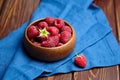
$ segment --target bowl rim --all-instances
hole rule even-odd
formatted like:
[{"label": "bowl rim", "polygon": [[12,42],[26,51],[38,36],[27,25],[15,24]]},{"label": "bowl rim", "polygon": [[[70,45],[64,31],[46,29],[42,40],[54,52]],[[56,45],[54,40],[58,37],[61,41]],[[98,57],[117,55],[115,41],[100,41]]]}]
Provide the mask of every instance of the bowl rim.
[{"label": "bowl rim", "polygon": [[67,21],[63,20],[72,30],[72,36],[70,40],[68,42],[61,46],[53,47],[47,47],[37,46],[31,42],[27,35],[27,31],[30,26],[37,22],[45,19],[46,18],[41,18],[39,19],[38,19],[32,22],[28,25],[27,26],[24,33],[24,36],[26,39],[32,46],[43,49],[48,49],[46,50],[51,49],[57,49],[61,48],[65,46],[71,42],[73,38],[74,35],[75,37],[76,39],[76,34],[74,29]]}]

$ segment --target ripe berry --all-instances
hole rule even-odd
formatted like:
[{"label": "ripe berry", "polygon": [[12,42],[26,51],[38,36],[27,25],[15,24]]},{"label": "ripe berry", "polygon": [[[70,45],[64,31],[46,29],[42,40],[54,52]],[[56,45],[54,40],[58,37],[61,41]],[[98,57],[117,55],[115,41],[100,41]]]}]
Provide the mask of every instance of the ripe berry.
[{"label": "ripe berry", "polygon": [[62,43],[58,43],[57,46],[62,46],[64,44]]},{"label": "ripe berry", "polygon": [[71,33],[72,31],[70,27],[69,26],[65,26],[61,28],[61,31],[67,31]]},{"label": "ripe berry", "polygon": [[54,26],[49,26],[51,27],[47,27],[49,28],[47,29],[51,36],[52,35],[53,36],[58,35],[59,31],[59,29]]},{"label": "ripe berry", "polygon": [[29,40],[32,42],[36,42],[35,41],[33,38]]},{"label": "ripe berry", "polygon": [[46,30],[46,28],[42,29],[39,29],[39,33],[40,33],[38,37],[37,35],[37,38],[39,41],[40,42],[47,40],[50,33]]},{"label": "ripe berry", "polygon": [[39,29],[48,28],[48,24],[44,21],[42,23],[41,21],[38,25],[38,27]]},{"label": "ripe berry", "polygon": [[46,19],[45,17],[45,22],[47,22],[49,26],[53,25],[55,20],[55,19],[51,17],[47,17]]},{"label": "ripe berry", "polygon": [[62,43],[67,43],[71,38],[71,33],[67,31],[63,31],[62,33],[61,31],[60,40]]},{"label": "ripe berry", "polygon": [[86,66],[87,60],[86,62],[86,58],[82,53],[79,57],[78,55],[74,60],[74,63],[78,66],[82,68],[84,68]]},{"label": "ripe berry", "polygon": [[40,43],[47,40],[49,38],[44,36],[40,36],[38,37],[37,38],[38,42],[40,42]]},{"label": "ripe berry", "polygon": [[65,24],[63,20],[58,18],[56,18],[54,24],[58,29],[62,28]]},{"label": "ripe berry", "polygon": [[37,46],[41,46],[42,45],[38,42],[34,41],[33,44]]},{"label": "ripe berry", "polygon": [[59,37],[57,36],[53,36],[49,37],[45,42],[44,40],[41,44],[41,46],[46,47],[56,47],[56,46],[59,42]]},{"label": "ripe berry", "polygon": [[59,39],[61,35],[62,34],[58,34]]},{"label": "ripe berry", "polygon": [[27,35],[29,39],[30,39],[34,38],[39,35],[39,31],[37,30],[36,26],[31,26],[28,28]]}]

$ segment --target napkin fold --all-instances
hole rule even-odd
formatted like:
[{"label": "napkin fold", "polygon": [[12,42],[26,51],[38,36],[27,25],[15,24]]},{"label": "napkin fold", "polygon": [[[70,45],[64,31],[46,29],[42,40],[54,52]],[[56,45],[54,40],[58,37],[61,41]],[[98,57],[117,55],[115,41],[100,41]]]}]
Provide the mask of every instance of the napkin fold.
[{"label": "napkin fold", "polygon": [[[34,12],[30,20],[28,21],[12,32],[6,37],[4,39],[0,40],[0,79],[7,80],[31,80],[39,76],[49,76],[58,73],[65,73],[73,71],[80,71],[90,69],[96,67],[100,67],[111,66],[115,65],[120,64],[120,59],[119,61],[120,53],[120,47],[112,32],[111,28],[109,27],[109,23],[105,16],[103,12],[100,8],[93,4],[92,3],[93,0],[74,0],[76,1],[70,0],[41,0],[40,4]],[[69,56],[64,59],[54,62],[50,62],[52,63],[37,61],[30,58],[26,55],[22,43],[23,45],[23,39],[24,31],[27,25],[36,20],[40,18],[44,18],[48,16],[61,18],[69,22],[74,28],[76,32],[76,42],[75,49],[79,54],[83,53],[86,56],[87,60],[87,65],[85,68],[81,68],[77,67],[74,63],[74,59],[75,55],[73,51]]]}]

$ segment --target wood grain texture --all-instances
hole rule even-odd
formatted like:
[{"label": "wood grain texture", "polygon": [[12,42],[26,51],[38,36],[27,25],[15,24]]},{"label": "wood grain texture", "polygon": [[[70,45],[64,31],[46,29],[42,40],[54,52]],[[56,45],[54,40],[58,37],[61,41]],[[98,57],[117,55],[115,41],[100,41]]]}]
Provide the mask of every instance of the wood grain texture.
[{"label": "wood grain texture", "polygon": [[23,0],[1,0],[2,3],[4,1],[4,3],[0,9],[1,10],[0,17],[1,21],[0,19],[0,31],[1,29],[0,34],[0,39],[6,36],[7,35],[13,30],[17,28],[22,24],[29,19],[31,15],[34,10],[38,5],[40,0],[28,0],[30,1]]},{"label": "wood grain texture", "polygon": [[57,74],[52,76],[46,77],[39,77],[35,79],[37,80],[72,80],[72,73],[68,73],[66,74]]},{"label": "wood grain texture", "polygon": [[[22,24],[28,20],[30,19],[31,15],[38,5],[40,1],[40,0],[8,0],[0,0],[0,32],[0,39],[4,38],[6,36],[12,31],[17,28]],[[78,72],[73,72],[65,74],[59,74],[48,77],[40,77],[35,79],[38,80],[120,80],[119,75],[119,66],[112,66],[114,67],[100,68],[96,68],[84,71]],[[105,13],[110,23],[111,28],[112,27],[114,34],[119,41],[120,43],[120,0],[95,0],[95,4],[99,5],[103,10]]]},{"label": "wood grain texture", "polygon": [[84,71],[80,72],[75,72],[74,75],[74,80],[119,80],[119,74],[116,74],[116,71],[119,71],[119,67],[117,66],[118,67],[113,68],[115,67],[100,68],[96,68]]},{"label": "wood grain texture", "polygon": [[120,44],[120,0],[115,0],[115,6],[116,18],[117,31],[118,33],[117,32],[118,35],[118,40]]},{"label": "wood grain texture", "polygon": [[1,14],[2,7],[4,3],[4,0],[0,0],[0,12]]}]

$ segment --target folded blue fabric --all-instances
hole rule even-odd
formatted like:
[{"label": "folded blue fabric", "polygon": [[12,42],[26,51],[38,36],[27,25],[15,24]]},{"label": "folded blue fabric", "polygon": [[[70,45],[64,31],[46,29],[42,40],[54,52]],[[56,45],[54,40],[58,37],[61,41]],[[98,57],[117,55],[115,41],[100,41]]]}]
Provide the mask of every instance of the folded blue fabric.
[{"label": "folded blue fabric", "polygon": [[[107,20],[103,12],[96,5],[92,4],[92,0],[74,0],[76,1],[70,0],[45,0],[41,0],[40,4],[33,14],[30,20],[25,23],[16,30],[12,32],[6,37],[4,39],[0,40],[0,79],[7,80],[31,80],[39,76],[49,76],[58,73],[65,73],[73,71],[80,71],[85,70],[96,67],[100,67],[111,66],[115,65],[120,64],[120,59],[119,61],[120,53],[120,47],[117,42],[114,36]],[[69,22],[74,28],[76,32],[76,42],[75,49],[79,54],[83,53],[86,56],[87,60],[87,66],[84,68],[80,68],[75,65],[73,61],[74,61],[75,54],[72,52],[69,56],[62,60],[55,62],[48,63],[46,62],[36,61],[30,58],[26,55],[22,45],[23,43],[23,37],[24,31],[27,25],[33,21],[37,19],[47,17],[47,16],[58,17],[63,19]]]}]

